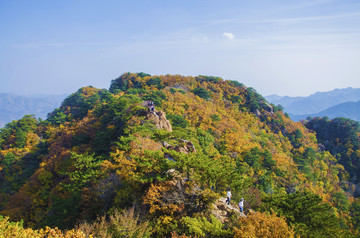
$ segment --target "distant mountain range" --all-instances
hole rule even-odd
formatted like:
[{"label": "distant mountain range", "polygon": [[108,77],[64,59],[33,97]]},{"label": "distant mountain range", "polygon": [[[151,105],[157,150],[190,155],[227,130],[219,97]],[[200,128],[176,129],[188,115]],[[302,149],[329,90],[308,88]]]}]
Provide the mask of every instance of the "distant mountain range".
[{"label": "distant mountain range", "polygon": [[304,119],[310,116],[311,117],[322,117],[326,116],[330,118],[342,117],[351,119],[356,121],[360,121],[360,101],[356,102],[348,102],[339,104],[331,107],[327,109],[315,114],[302,115],[298,115],[290,114],[291,118],[295,121],[300,121],[298,120]]},{"label": "distant mountain range", "polygon": [[360,121],[360,88],[353,88],[349,87],[344,89],[337,89],[327,92],[318,92],[307,97],[295,97],[272,95],[265,97],[268,101],[276,105],[281,105],[284,107],[284,111],[288,113],[293,120],[297,121],[309,117],[324,116],[328,116],[329,118],[342,117],[351,118],[349,119]]},{"label": "distant mountain range", "polygon": [[13,120],[21,119],[25,115],[34,114],[38,118],[45,119],[48,113],[52,111],[56,108],[60,106],[61,102],[65,99],[67,95],[48,95],[26,96],[21,96],[13,94],[5,93],[0,93],[0,127],[2,127]]}]

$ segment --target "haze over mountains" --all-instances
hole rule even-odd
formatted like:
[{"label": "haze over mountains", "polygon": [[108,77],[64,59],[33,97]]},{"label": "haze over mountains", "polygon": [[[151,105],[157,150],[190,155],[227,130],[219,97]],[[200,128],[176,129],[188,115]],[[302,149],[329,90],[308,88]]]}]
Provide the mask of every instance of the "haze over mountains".
[{"label": "haze over mountains", "polygon": [[280,104],[284,107],[284,111],[288,113],[293,120],[298,121],[296,120],[306,119],[307,117],[328,116],[329,118],[344,117],[359,121],[360,119],[360,89],[348,87],[343,89],[336,89],[331,91],[325,92],[318,92],[307,97],[295,97],[272,95],[265,97],[268,101],[276,105]]},{"label": "haze over mountains", "polygon": [[6,93],[0,93],[0,127],[2,127],[13,120],[21,119],[24,115],[33,114],[36,116],[34,117],[45,119],[47,114],[52,111],[56,108],[60,106],[61,102],[65,99],[67,95],[44,95],[28,96],[24,96]]}]

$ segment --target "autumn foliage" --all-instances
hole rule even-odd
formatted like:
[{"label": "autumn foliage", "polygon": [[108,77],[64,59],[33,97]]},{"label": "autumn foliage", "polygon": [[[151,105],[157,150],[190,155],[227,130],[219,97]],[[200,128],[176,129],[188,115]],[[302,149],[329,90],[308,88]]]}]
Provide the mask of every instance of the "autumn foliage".
[{"label": "autumn foliage", "polygon": [[[0,214],[7,216],[2,221],[5,232],[33,232],[34,236],[45,232],[57,234],[61,237],[72,234],[100,237],[109,237],[113,235],[139,237],[228,237],[259,236],[290,237],[304,234],[308,237],[315,237],[316,229],[300,220],[292,217],[290,210],[296,206],[289,197],[297,195],[299,199],[307,196],[313,199],[306,206],[331,207],[331,213],[313,213],[309,209],[307,216],[316,215],[317,223],[328,224],[321,220],[329,217],[340,224],[329,223],[322,235],[336,230],[337,234],[357,235],[359,219],[358,200],[356,196],[357,166],[359,155],[356,134],[352,134],[351,144],[336,140],[329,140],[340,154],[335,156],[333,151],[318,144],[317,133],[308,125],[309,129],[300,122],[294,122],[284,114],[279,107],[269,104],[260,94],[238,82],[211,76],[149,75],[144,73],[126,73],[111,81],[110,90],[84,87],[66,98],[60,107],[49,113],[46,121],[38,120],[30,115],[8,124],[0,130]],[[256,210],[241,221],[236,214],[223,223],[211,214],[212,204],[221,197],[228,188],[232,190],[234,203],[245,198],[245,210]],[[147,116],[149,112],[148,101],[154,102],[156,111],[163,111],[172,126],[172,131],[161,130]],[[109,232],[101,233],[102,228]]]},{"label": "autumn foliage", "polygon": [[237,238],[275,237],[282,238],[291,238],[296,237],[294,232],[291,228],[286,222],[284,218],[276,216],[275,214],[269,214],[258,212],[252,212],[245,218],[241,218],[239,222],[240,223],[239,228],[235,227],[234,230],[234,237]]}]

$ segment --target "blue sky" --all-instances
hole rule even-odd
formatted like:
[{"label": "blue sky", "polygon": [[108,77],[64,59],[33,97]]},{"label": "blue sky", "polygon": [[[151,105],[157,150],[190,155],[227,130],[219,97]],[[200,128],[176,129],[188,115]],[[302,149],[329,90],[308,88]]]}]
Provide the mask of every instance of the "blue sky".
[{"label": "blue sky", "polygon": [[212,75],[241,82],[264,95],[274,94],[294,96],[305,96],[316,92],[348,87],[360,88],[360,1],[356,0],[205,0],[134,0],[130,1],[112,0],[63,0],[59,1],[37,0],[0,0],[0,92],[23,94],[56,94],[71,93],[83,86],[91,85],[98,88],[108,88],[111,80],[126,72],[144,72],[152,74]]}]

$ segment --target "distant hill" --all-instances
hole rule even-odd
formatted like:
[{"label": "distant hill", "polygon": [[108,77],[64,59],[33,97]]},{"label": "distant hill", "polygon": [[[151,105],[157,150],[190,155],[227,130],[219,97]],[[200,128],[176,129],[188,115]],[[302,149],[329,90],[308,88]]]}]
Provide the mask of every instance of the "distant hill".
[{"label": "distant hill", "polygon": [[287,107],[293,103],[295,103],[299,101],[303,100],[307,97],[297,97],[281,96],[274,94],[273,95],[267,96],[264,98],[268,101],[276,105],[280,104],[281,105],[285,107]]},{"label": "distant hill", "polygon": [[[280,104],[285,108],[284,111],[290,114],[291,118],[294,120],[304,119],[308,116],[315,116],[320,115],[332,117],[344,117],[344,115],[348,115],[347,117],[354,120],[358,120],[357,112],[352,112],[353,109],[357,109],[355,105],[348,104],[340,105],[341,104],[351,102],[358,102],[360,99],[360,88],[353,88],[349,87],[344,89],[337,89],[327,92],[318,92],[307,97],[293,97],[273,95],[268,96],[264,97],[270,102],[276,105]],[[333,107],[338,105],[340,106],[333,109]]]},{"label": "distant hill", "polygon": [[48,95],[26,96],[22,96],[13,94],[5,93],[0,93],[0,127],[2,127],[13,120],[17,120],[28,114],[33,114],[39,118],[45,119],[47,114],[52,111],[56,108],[60,106],[61,103],[67,95]]},{"label": "distant hill", "polygon": [[322,111],[318,113],[313,114],[297,115],[290,114],[290,116],[293,120],[297,121],[309,117],[322,117],[326,116],[330,118],[331,119],[338,117],[342,117],[351,119],[356,121],[360,121],[360,101],[356,102],[348,102],[339,104]]}]

